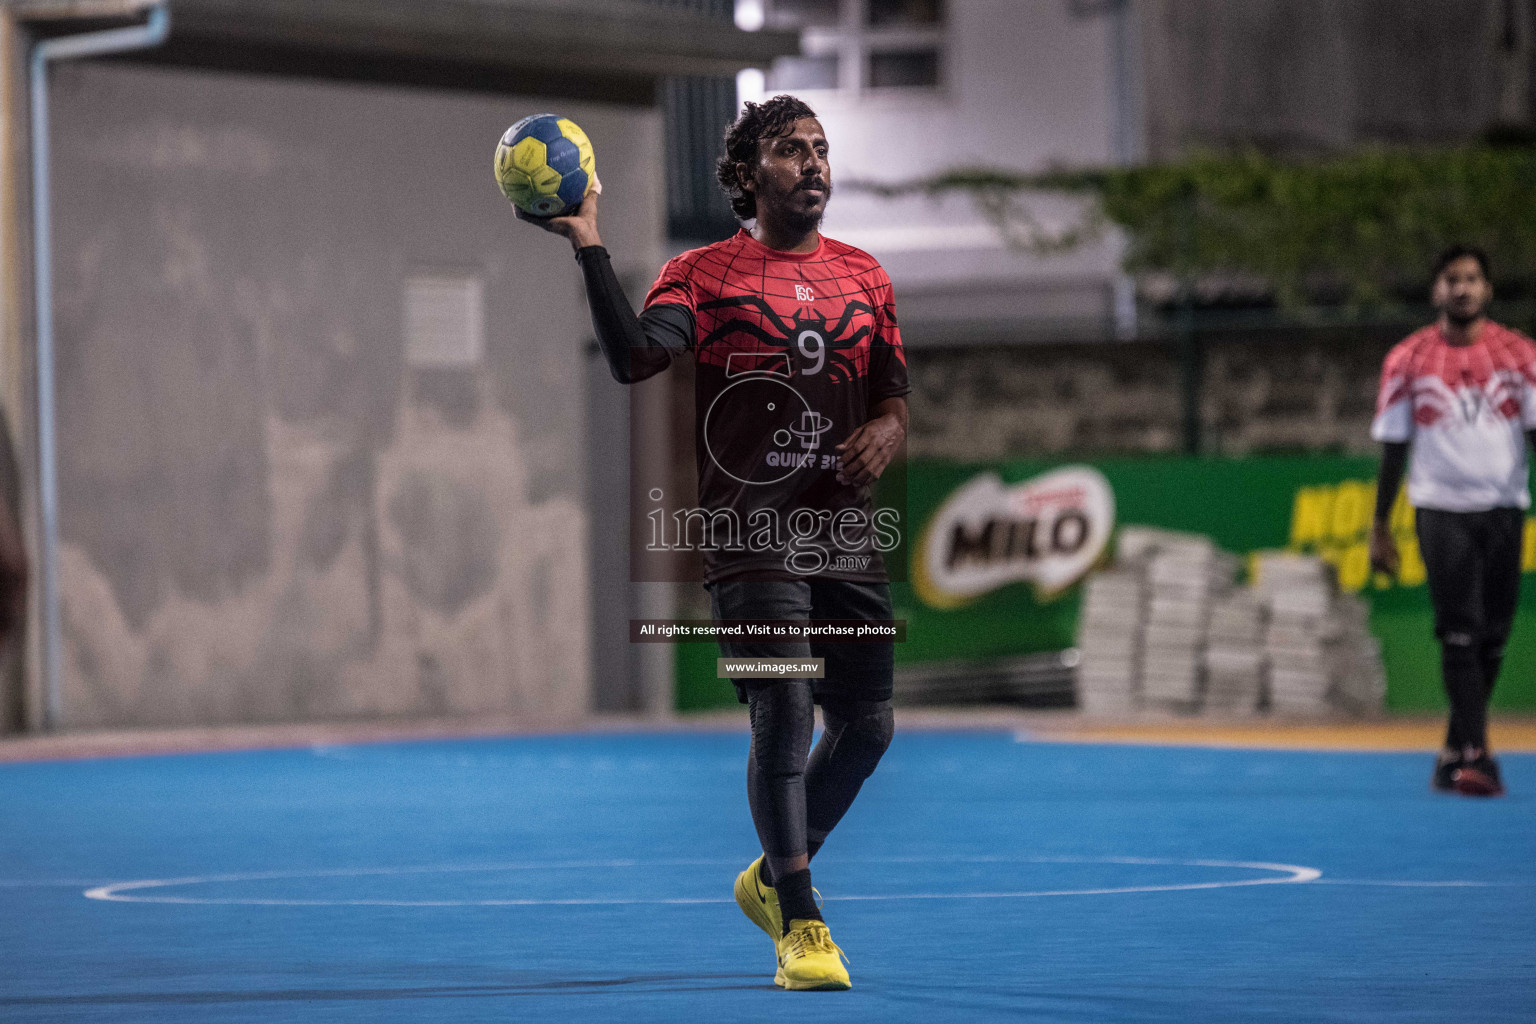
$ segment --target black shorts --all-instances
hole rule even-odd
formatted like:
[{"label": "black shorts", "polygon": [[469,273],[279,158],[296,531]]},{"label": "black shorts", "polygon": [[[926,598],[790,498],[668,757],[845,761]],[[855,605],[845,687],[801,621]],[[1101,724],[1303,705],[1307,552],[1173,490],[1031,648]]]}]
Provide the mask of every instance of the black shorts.
[{"label": "black shorts", "polygon": [[1442,641],[1461,646],[1502,648],[1510,634],[1519,599],[1525,514],[1521,509],[1504,507],[1480,512],[1452,512],[1423,508],[1416,509],[1416,529],[1434,612],[1436,636]]},{"label": "black shorts", "polygon": [[[721,580],[709,583],[714,620],[773,620],[799,622],[814,620],[891,620],[892,608],[888,584],[811,578],[791,581]],[[878,701],[891,699],[893,691],[894,643],[890,641],[866,642],[793,641],[764,639],[720,641],[722,656],[733,658],[824,658],[825,678],[810,680],[817,703],[825,696],[853,700]],[[747,686],[772,685],[776,680],[732,680],[740,703],[747,703]]]}]

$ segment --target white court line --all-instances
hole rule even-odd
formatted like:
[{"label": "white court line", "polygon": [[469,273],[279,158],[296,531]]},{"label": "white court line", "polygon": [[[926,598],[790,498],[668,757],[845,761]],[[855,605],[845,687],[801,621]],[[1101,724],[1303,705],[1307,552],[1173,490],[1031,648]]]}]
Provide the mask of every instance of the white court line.
[{"label": "white court line", "polygon": [[[128,881],[94,887],[83,892],[85,897],[103,901],[171,904],[316,907],[325,906],[434,907],[569,906],[686,905],[734,903],[734,899],[714,897],[438,900],[209,898],[160,894],[136,895],[143,890],[228,882],[400,875],[415,873],[486,872],[511,870],[718,865],[736,865],[736,860],[707,860],[522,862],[490,865],[461,865],[256,872]],[[1020,863],[1111,864],[1242,869],[1275,872],[1273,877],[1179,884],[1072,889],[942,893],[912,893],[830,896],[829,901],[878,901],[968,899],[1012,899],[1063,896],[1167,892],[1315,882],[1322,874],[1317,868],[1266,862],[1125,857],[959,857],[864,858],[865,863]]]},{"label": "white court line", "polygon": [[[630,858],[586,861],[529,861],[471,865],[445,865],[354,868],[292,872],[245,873],[235,876],[194,876],[203,881],[325,877],[329,875],[340,877],[400,874],[574,869],[589,868],[732,866],[739,864],[739,858],[639,859]],[[1002,855],[947,855],[940,857],[912,856],[843,857],[841,862],[850,864],[985,863],[1081,863],[1083,858],[1065,857]],[[98,878],[66,878],[62,879],[0,879],[0,888],[47,888],[106,887],[115,884]],[[1117,858],[1096,858],[1091,863],[1158,864],[1165,862],[1129,857]]]},{"label": "white court line", "polygon": [[1536,880],[1528,881],[1428,880],[1329,879],[1320,879],[1318,884],[1367,886],[1425,888],[1454,887],[1529,887],[1536,886]]}]

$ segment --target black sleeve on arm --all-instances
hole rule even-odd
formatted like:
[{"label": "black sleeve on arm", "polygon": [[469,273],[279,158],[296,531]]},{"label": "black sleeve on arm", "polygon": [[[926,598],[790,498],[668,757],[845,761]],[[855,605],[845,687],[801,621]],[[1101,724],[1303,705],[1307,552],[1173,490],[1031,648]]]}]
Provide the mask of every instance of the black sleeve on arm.
[{"label": "black sleeve on arm", "polygon": [[577,249],[576,258],[581,267],[594,329],[600,346],[617,381],[628,384],[653,376],[666,368],[674,356],[687,350],[693,337],[694,321],[691,313],[685,306],[673,304],[657,305],[636,317],[614,273],[607,250],[600,245]]},{"label": "black sleeve on arm", "polygon": [[1409,442],[1388,442],[1383,445],[1383,455],[1379,474],[1374,517],[1376,522],[1383,522],[1387,520],[1401,484],[1408,458]]},{"label": "black sleeve on arm", "polygon": [[878,337],[872,341],[870,352],[869,375],[870,404],[871,408],[887,398],[904,397],[912,391],[904,359],[891,344]]}]

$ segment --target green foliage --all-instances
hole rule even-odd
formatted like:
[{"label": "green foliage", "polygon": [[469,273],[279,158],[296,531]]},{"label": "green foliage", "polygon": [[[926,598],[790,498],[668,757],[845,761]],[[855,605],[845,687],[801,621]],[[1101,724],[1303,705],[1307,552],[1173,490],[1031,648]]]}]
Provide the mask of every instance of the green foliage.
[{"label": "green foliage", "polygon": [[[1422,294],[1433,255],[1453,241],[1479,245],[1489,251],[1499,283],[1536,284],[1536,149],[1482,147],[1429,151],[1373,149],[1315,162],[1285,162],[1256,153],[1198,154],[1175,164],[1024,175],[989,169],[963,169],[901,186],[864,186],[885,194],[969,194],[1014,244],[1044,252],[1080,243],[1103,219],[1121,227],[1128,237],[1127,271],[1168,271],[1182,278],[1208,274],[1257,275],[1267,281],[1282,305],[1301,305],[1325,295],[1357,307],[1392,306],[1408,294]],[[1047,233],[1023,211],[1028,193],[1043,191],[1080,195],[1090,199],[1083,224],[1063,232]]]}]

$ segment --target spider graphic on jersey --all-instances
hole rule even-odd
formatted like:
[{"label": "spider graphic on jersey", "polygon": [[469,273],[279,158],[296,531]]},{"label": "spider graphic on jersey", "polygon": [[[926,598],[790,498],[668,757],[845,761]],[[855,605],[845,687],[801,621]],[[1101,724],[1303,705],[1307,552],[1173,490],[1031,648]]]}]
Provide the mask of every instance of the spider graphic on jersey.
[{"label": "spider graphic on jersey", "polygon": [[1452,387],[1439,375],[1425,375],[1412,382],[1403,382],[1389,397],[1389,403],[1411,396],[1415,404],[1413,418],[1420,426],[1430,426],[1448,419],[1473,424],[1484,414],[1512,420],[1520,415],[1520,405],[1517,396],[1518,375],[1496,372],[1484,385],[1469,375],[1464,375],[1462,387]]},{"label": "spider graphic on jersey", "polygon": [[[700,357],[706,358],[710,345],[737,333],[752,337],[775,352],[789,351],[796,370],[805,375],[817,374],[825,367],[828,378],[833,383],[850,383],[863,374],[867,365],[867,346],[861,361],[860,345],[870,337],[875,308],[861,301],[848,301],[835,323],[823,312],[802,316],[798,311],[786,319],[760,296],[750,295],[715,300],[699,305],[700,312],[735,309],[743,312],[756,311],[762,323],[749,316],[743,315],[724,320],[699,342]],[[855,329],[852,324],[861,313],[869,318]],[[711,362],[720,361],[717,355]]]}]

